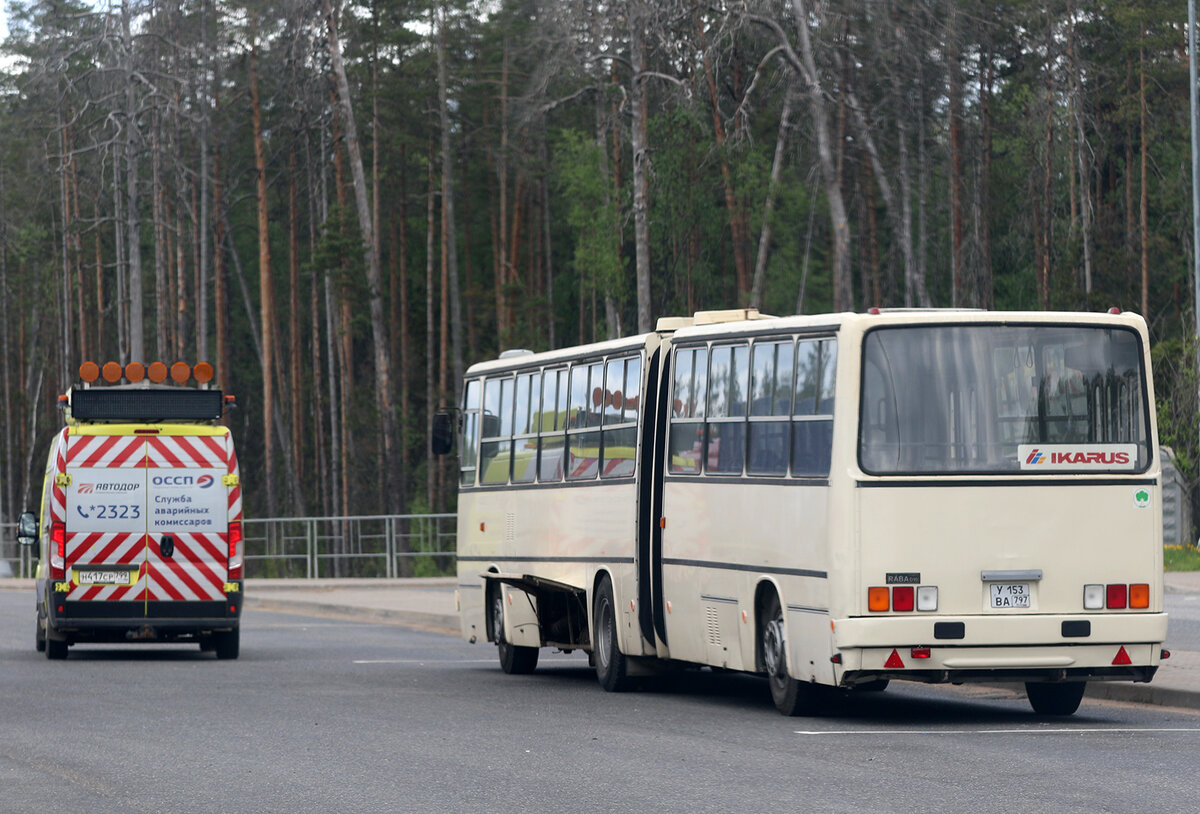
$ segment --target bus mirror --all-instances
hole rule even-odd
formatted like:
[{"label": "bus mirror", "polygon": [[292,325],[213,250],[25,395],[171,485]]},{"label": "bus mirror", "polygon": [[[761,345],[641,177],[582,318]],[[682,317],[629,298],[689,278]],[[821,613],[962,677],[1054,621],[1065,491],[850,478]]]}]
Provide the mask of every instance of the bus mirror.
[{"label": "bus mirror", "polygon": [[34,546],[38,540],[38,535],[37,520],[34,514],[30,512],[24,512],[19,516],[18,523],[17,537],[19,545],[28,546]]},{"label": "bus mirror", "polygon": [[452,416],[447,412],[439,412],[434,415],[433,420],[431,443],[432,451],[435,455],[446,455],[453,449],[453,437],[454,433]]},{"label": "bus mirror", "polygon": [[501,433],[500,416],[488,413],[482,415],[482,437],[487,438],[498,437]]}]

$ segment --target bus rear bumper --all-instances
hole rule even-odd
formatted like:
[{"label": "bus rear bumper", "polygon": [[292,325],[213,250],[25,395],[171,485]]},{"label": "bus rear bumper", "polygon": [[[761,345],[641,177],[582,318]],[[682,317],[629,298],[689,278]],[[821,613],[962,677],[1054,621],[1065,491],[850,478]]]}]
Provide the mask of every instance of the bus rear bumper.
[{"label": "bus rear bumper", "polygon": [[1093,680],[1149,682],[1157,670],[1161,655],[1161,643],[1100,644],[1005,647],[937,646],[910,646],[886,648],[858,648],[843,650],[839,655],[842,663],[835,665],[838,685],[848,687],[883,679],[895,679],[931,683],[963,683],[1017,681],[1068,681]]}]

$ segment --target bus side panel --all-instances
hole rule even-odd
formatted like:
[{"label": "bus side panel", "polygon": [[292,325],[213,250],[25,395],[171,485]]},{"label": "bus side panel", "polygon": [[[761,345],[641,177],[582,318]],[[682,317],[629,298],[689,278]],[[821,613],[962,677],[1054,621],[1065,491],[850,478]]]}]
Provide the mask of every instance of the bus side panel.
[{"label": "bus side panel", "polygon": [[663,595],[671,607],[665,617],[671,659],[751,671],[755,669],[758,622],[755,601],[757,586],[765,580],[771,583],[785,609],[786,638],[794,649],[793,659],[829,663],[828,611],[829,599],[827,580],[828,487],[786,482],[720,483],[674,478],[666,482],[663,511],[668,523],[663,531]]},{"label": "bus side panel", "polygon": [[[617,607],[629,611],[629,601],[638,598],[635,565],[637,491],[633,480],[576,486],[462,490],[459,497],[459,544],[458,579],[463,638],[486,641],[485,616],[485,591],[480,574],[489,570],[542,577],[586,590],[590,605],[595,574],[602,566],[611,573]],[[635,623],[632,631],[622,624],[622,652],[634,655],[642,654],[642,638]],[[519,594],[505,607],[511,610],[521,598]],[[526,637],[519,644],[534,643]]]}]

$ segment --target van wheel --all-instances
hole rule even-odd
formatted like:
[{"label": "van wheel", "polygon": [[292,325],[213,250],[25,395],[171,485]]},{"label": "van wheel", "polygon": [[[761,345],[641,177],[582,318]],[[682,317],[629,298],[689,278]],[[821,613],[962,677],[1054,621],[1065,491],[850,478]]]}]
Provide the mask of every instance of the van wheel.
[{"label": "van wheel", "polygon": [[539,655],[539,648],[534,647],[514,645],[507,642],[504,632],[504,607],[502,590],[497,586],[491,590],[491,613],[492,637],[497,645],[500,664],[504,673],[515,675],[530,674],[535,670]]},{"label": "van wheel", "polygon": [[598,585],[593,607],[594,643],[593,657],[598,681],[605,690],[611,692],[622,692],[631,688],[631,682],[627,674],[628,664],[626,657],[621,652],[618,644],[617,623],[611,578],[605,573]]},{"label": "van wheel", "polygon": [[792,678],[788,672],[784,618],[781,605],[777,595],[772,591],[765,601],[760,619],[759,637],[760,657],[767,676],[773,703],[784,716],[795,716],[809,712],[813,707],[816,688]]},{"label": "van wheel", "polygon": [[45,649],[46,657],[51,660],[63,660],[67,658],[68,652],[68,642],[64,640],[51,639],[48,635],[45,639]]},{"label": "van wheel", "polygon": [[239,654],[240,634],[240,629],[236,628],[230,631],[213,632],[212,637],[213,648],[216,653],[216,657],[221,660],[237,659]]},{"label": "van wheel", "polygon": [[44,652],[46,649],[46,641],[42,621],[40,618],[35,621],[35,646],[37,652]]},{"label": "van wheel", "polygon": [[1028,700],[1036,714],[1049,716],[1068,716],[1074,714],[1079,707],[1086,688],[1086,681],[1049,683],[1041,682],[1025,682]]},{"label": "van wheel", "polygon": [[212,634],[204,634],[199,637],[199,648],[201,652],[211,652],[216,649]]}]

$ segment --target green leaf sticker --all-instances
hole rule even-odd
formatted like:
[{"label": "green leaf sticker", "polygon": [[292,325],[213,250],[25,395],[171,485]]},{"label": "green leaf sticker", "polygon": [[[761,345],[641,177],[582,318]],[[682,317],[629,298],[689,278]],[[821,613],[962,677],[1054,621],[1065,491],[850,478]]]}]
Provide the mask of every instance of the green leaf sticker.
[{"label": "green leaf sticker", "polygon": [[1149,491],[1145,489],[1139,489],[1134,494],[1134,503],[1137,508],[1146,508],[1150,506],[1151,495]]}]

